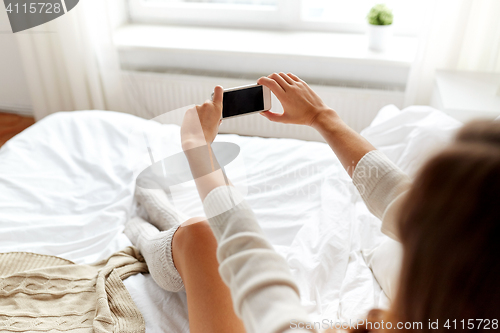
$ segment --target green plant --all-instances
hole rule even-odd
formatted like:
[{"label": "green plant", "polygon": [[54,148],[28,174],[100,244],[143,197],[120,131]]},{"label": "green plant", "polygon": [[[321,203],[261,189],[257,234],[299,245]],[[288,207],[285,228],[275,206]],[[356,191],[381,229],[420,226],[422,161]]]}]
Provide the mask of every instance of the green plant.
[{"label": "green plant", "polygon": [[374,6],[373,6],[367,16],[368,23],[374,25],[389,25],[393,23],[393,15],[392,10],[388,8],[385,4],[378,4]]}]

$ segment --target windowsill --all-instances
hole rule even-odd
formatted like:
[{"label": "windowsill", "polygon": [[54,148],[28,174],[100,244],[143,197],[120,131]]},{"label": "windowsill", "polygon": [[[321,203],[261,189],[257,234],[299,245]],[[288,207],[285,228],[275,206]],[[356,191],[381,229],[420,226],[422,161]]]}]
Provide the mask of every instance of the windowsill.
[{"label": "windowsill", "polygon": [[341,33],[265,31],[172,26],[154,26],[133,24],[121,27],[115,31],[114,41],[119,51],[122,68],[137,70],[169,71],[173,69],[181,69],[188,72],[232,76],[250,76],[255,77],[277,71],[290,71],[316,82],[330,83],[347,82],[398,87],[404,89],[409,71],[417,50],[417,38],[394,36],[391,48],[385,52],[379,53],[369,50],[366,35]]}]

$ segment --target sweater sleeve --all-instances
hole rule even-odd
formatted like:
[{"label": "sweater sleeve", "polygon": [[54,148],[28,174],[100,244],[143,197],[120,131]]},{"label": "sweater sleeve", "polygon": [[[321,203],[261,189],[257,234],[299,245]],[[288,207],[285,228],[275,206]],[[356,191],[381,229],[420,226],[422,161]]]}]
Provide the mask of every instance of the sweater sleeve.
[{"label": "sweater sleeve", "polygon": [[381,152],[377,150],[368,153],[359,161],[353,174],[353,182],[370,211],[382,221],[382,232],[394,239],[399,241],[397,223],[397,216],[407,194],[411,186],[411,179]]},{"label": "sweater sleeve", "polygon": [[[243,320],[247,333],[280,333],[289,331],[293,323],[308,322],[308,314],[301,305],[298,288],[293,279],[289,268],[285,259],[276,252],[266,238],[257,222],[252,210],[244,200],[242,195],[232,186],[223,186],[212,190],[204,200],[204,208],[215,236],[218,242],[217,258],[220,264],[219,271],[223,280],[230,289],[236,314]],[[316,331],[293,329],[299,333]]]}]

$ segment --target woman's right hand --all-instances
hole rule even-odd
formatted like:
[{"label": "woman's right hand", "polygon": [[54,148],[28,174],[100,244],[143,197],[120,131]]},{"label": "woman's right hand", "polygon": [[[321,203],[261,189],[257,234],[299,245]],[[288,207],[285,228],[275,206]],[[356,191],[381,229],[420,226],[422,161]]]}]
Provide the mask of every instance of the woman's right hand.
[{"label": "woman's right hand", "polygon": [[266,77],[262,77],[256,82],[269,88],[280,101],[284,109],[284,114],[279,114],[268,111],[260,113],[270,120],[276,122],[291,124],[296,124],[314,126],[320,115],[328,115],[335,116],[336,114],[333,110],[326,106],[319,96],[302,80],[293,74],[275,73]]}]

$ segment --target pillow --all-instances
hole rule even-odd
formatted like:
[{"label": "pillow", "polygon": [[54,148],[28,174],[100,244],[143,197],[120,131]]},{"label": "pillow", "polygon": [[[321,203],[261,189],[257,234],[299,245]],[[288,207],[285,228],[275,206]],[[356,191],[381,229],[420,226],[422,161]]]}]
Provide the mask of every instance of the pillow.
[{"label": "pillow", "polygon": [[438,110],[425,106],[412,106],[399,111],[395,106],[391,105],[381,109],[370,126],[363,130],[361,134],[378,149],[381,151],[399,167],[409,175],[413,177],[422,164],[435,152],[447,145],[450,141],[455,133],[463,124],[457,120]]}]

